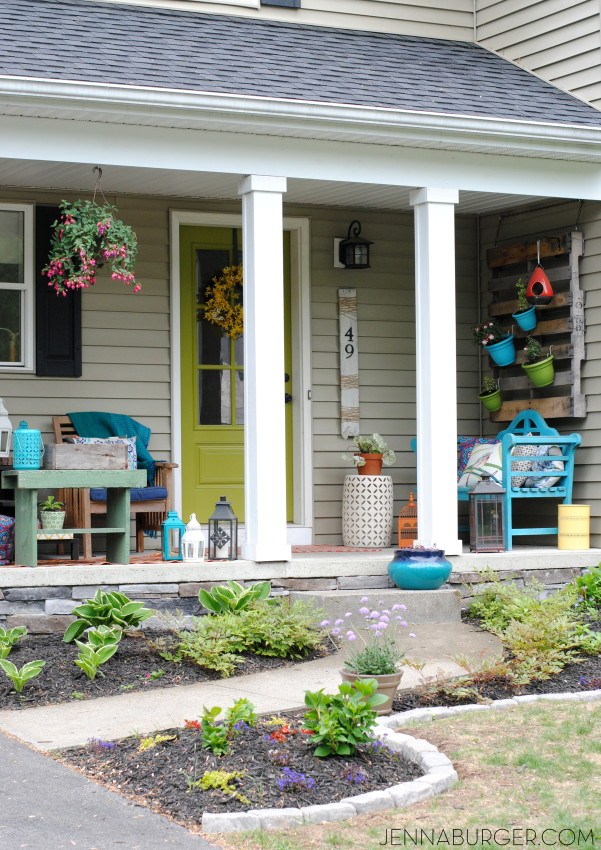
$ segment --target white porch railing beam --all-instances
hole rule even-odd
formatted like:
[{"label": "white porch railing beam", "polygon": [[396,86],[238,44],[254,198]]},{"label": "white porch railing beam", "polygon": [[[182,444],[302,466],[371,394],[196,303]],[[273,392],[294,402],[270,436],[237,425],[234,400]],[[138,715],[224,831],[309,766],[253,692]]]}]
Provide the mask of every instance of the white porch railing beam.
[{"label": "white porch railing beam", "polygon": [[417,464],[418,542],[422,545],[444,549],[447,555],[459,555],[462,550],[457,530],[457,448],[456,333],[454,208],[458,201],[458,190],[423,188],[411,193],[411,203],[414,208],[416,287],[416,374]]},{"label": "white porch railing beam", "polygon": [[238,189],[242,199],[243,251],[244,263],[244,360],[245,442],[245,527],[246,539],[242,549],[243,557],[255,561],[282,561],[290,559],[291,549],[287,542],[286,501],[286,472],[284,362],[283,198],[286,188],[286,178],[251,175],[245,178]]}]

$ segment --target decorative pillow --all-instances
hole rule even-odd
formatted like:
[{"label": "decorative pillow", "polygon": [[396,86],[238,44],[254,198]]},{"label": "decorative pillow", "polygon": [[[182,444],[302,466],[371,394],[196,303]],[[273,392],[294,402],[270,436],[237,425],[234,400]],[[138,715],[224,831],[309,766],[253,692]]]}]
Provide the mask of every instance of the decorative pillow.
[{"label": "decorative pillow", "polygon": [[127,445],[128,470],[137,470],[137,464],[136,436],[133,437],[121,437],[95,438],[77,437],[73,438],[73,443],[78,444],[98,445],[117,444]]},{"label": "decorative pillow", "polygon": [[[524,445],[517,445],[511,450],[511,457],[527,457],[532,458],[536,453],[536,446]],[[516,461],[511,463],[511,472],[528,472],[532,471],[532,460]],[[516,477],[512,475],[511,480],[510,487],[521,487],[525,484],[527,476],[522,476]]]},{"label": "decorative pillow", "polygon": [[[551,460],[550,457],[555,456],[561,456],[562,452],[559,446],[554,446],[543,445],[534,447],[536,450],[536,455],[541,460],[532,460],[532,472],[557,471],[564,471],[564,464],[563,460]],[[549,476],[547,477],[533,477],[527,479],[524,486],[539,489],[549,488],[555,486],[560,479],[560,476]]]},{"label": "decorative pillow", "polygon": [[12,563],[14,559],[14,530],[15,520],[11,517],[0,515],[0,565],[8,565]]},{"label": "decorative pillow", "polygon": [[491,446],[499,442],[496,438],[464,436],[458,436],[457,441],[457,477],[459,482],[463,474],[468,463],[470,454],[476,445],[486,445]]},{"label": "decorative pillow", "polygon": [[[490,475],[495,465],[495,461],[494,456],[491,468],[486,468],[486,465],[495,449],[495,445],[487,444],[475,445],[469,456],[468,462],[462,475],[458,482],[458,486],[470,489],[482,480],[482,475]],[[499,460],[500,458],[500,443],[499,445]],[[497,467],[500,469],[500,462]]]}]

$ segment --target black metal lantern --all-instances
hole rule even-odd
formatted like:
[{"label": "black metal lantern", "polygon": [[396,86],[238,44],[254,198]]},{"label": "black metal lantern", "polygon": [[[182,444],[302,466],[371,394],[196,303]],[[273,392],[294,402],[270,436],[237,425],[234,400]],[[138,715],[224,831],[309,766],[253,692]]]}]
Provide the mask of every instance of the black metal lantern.
[{"label": "black metal lantern", "polygon": [[230,505],[225,496],[221,496],[220,501],[216,504],[215,509],[208,521],[208,547],[207,556],[209,560],[236,560],[238,552],[238,521]]},{"label": "black metal lantern", "polygon": [[342,240],[339,245],[339,262],[347,268],[353,269],[370,268],[370,247],[373,242],[360,237],[361,229],[361,223],[357,220],[353,220],[349,226],[347,238]]},{"label": "black metal lantern", "polygon": [[504,534],[504,501],[505,489],[488,476],[484,476],[480,482],[472,489],[469,495],[470,551],[481,552],[498,552],[505,551]]}]

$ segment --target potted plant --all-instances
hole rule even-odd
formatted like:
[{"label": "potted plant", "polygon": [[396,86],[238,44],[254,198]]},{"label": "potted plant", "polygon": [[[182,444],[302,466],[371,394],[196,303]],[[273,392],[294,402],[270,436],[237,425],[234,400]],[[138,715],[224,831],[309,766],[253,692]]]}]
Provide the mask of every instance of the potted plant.
[{"label": "potted plant", "polygon": [[349,454],[342,455],[342,459],[349,460],[354,463],[359,474],[368,475],[380,475],[383,464],[387,466],[394,464],[396,460],[396,456],[393,450],[388,449],[387,444],[379,434],[375,433],[365,436],[359,435],[353,439],[358,450]]},{"label": "potted plant", "polygon": [[100,205],[92,201],[77,201],[71,203],[63,200],[60,205],[61,217],[54,223],[48,263],[42,271],[48,279],[48,285],[54,287],[57,293],[66,296],[68,291],[88,288],[96,283],[96,271],[106,263],[110,263],[112,278],[132,287],[134,293],[141,289],[141,285],[135,281],[133,270],[137,253],[137,243],[135,234],[130,227],[117,218],[115,207],[107,203]]},{"label": "potted plant", "polygon": [[342,639],[345,645],[345,656],[344,665],[340,672],[344,681],[352,682],[358,679],[375,679],[378,684],[377,693],[383,694],[387,700],[376,709],[378,714],[390,713],[393,699],[401,679],[403,671],[398,668],[404,656],[401,646],[400,631],[409,627],[404,618],[405,605],[393,604],[390,609],[372,609],[369,605],[369,597],[361,597],[361,607],[356,611],[346,613],[344,617],[333,621],[325,620],[320,624],[323,628],[329,628],[332,635],[338,640]]},{"label": "potted plant", "polygon": [[513,335],[508,334],[494,319],[474,327],[473,332],[474,340],[476,344],[485,348],[492,360],[499,366],[507,366],[515,362],[515,347]]},{"label": "potted plant", "polygon": [[515,285],[517,296],[517,311],[511,315],[518,325],[522,330],[527,332],[533,330],[536,326],[537,322],[536,313],[536,307],[531,305],[526,298],[526,286],[520,277]]},{"label": "potted plant", "polygon": [[65,516],[64,503],[56,500],[51,494],[45,501],[39,504],[40,510],[40,516],[43,530],[48,531],[60,531],[63,527]]},{"label": "potted plant", "polygon": [[410,548],[396,549],[394,559],[388,565],[388,574],[397,587],[406,590],[428,590],[440,588],[448,579],[452,570],[452,565],[445,557],[444,551],[435,547],[427,547],[419,545]]},{"label": "potted plant", "polygon": [[490,412],[494,412],[500,409],[502,404],[502,394],[497,381],[490,375],[483,376],[481,392],[479,395],[479,399],[484,407]]},{"label": "potted plant", "polygon": [[540,342],[529,335],[526,340],[525,353],[525,362],[521,364],[529,379],[536,387],[544,387],[552,384],[555,376],[553,354],[545,354]]}]

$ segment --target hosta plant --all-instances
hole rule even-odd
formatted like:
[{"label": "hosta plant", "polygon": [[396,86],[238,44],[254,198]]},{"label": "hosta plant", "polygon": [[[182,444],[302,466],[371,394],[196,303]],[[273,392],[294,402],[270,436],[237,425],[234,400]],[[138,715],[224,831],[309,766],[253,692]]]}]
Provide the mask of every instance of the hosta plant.
[{"label": "hosta plant", "polygon": [[11,662],[5,659],[0,659],[0,667],[11,681],[15,690],[18,694],[22,691],[25,684],[39,675],[45,665],[44,660],[33,660],[25,664],[19,669]]},{"label": "hosta plant", "polygon": [[25,626],[18,626],[10,629],[6,629],[0,626],[0,659],[6,658],[15,644],[28,632]]},{"label": "hosta plant", "polygon": [[69,642],[79,637],[90,627],[105,626],[111,627],[116,626],[123,630],[134,629],[154,614],[151,610],[144,607],[143,603],[132,601],[124,594],[116,592],[106,592],[99,589],[92,600],[88,600],[82,605],[74,609],[72,613],[77,619],[67,629],[62,640]]},{"label": "hosta plant", "polygon": [[89,629],[86,636],[88,641],[87,643],[77,640],[75,642],[79,650],[75,663],[91,681],[95,678],[101,665],[107,662],[117,651],[122,632],[119,627],[98,626],[100,627]]},{"label": "hosta plant", "polygon": [[209,591],[199,590],[199,600],[204,608],[215,614],[239,611],[246,608],[254,602],[267,599],[271,591],[271,583],[268,581],[256,583],[247,588],[235,581],[228,581],[226,585],[221,585],[213,588]]},{"label": "hosta plant", "polygon": [[57,293],[66,296],[68,291],[87,288],[95,284],[97,271],[105,262],[110,264],[112,278],[132,286],[133,292],[138,292],[142,285],[136,282],[133,270],[137,253],[137,242],[135,234],[130,227],[117,218],[117,209],[108,203],[100,205],[92,201],[77,201],[71,203],[63,200],[60,205],[61,216],[54,223],[48,263],[42,271],[48,279],[48,285],[54,287]]}]

